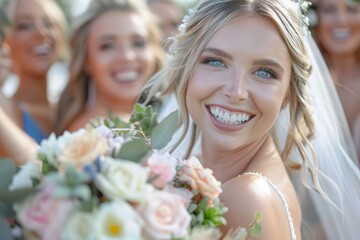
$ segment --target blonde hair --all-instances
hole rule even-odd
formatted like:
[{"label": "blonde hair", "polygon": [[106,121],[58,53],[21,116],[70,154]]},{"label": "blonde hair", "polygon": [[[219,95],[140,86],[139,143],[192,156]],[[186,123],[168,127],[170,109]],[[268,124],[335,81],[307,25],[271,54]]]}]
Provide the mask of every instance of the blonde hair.
[{"label": "blonde hair", "polygon": [[[59,44],[58,52],[59,60],[67,60],[69,56],[68,45],[67,36],[68,38],[68,24],[65,16],[60,6],[53,0],[34,0],[44,11],[49,18],[58,29],[60,32],[60,36],[61,38],[58,44]],[[13,24],[15,11],[16,7],[21,0],[5,0],[1,6],[1,10],[4,14],[4,15],[10,23],[10,26],[5,26],[5,33],[11,29]]]},{"label": "blonde hair", "polygon": [[78,21],[74,26],[70,40],[72,51],[69,73],[69,82],[62,95],[61,96],[58,107],[58,117],[56,127],[57,133],[62,133],[68,125],[84,108],[88,100],[88,90],[91,79],[86,72],[85,66],[87,54],[88,41],[87,41],[92,23],[100,16],[111,11],[134,12],[145,18],[149,31],[150,43],[155,55],[156,61],[156,68],[154,73],[162,67],[163,61],[163,52],[160,43],[160,34],[156,24],[152,17],[153,17],[144,4],[142,4],[136,0],[133,1],[129,0],[118,1],[114,0],[102,0],[100,1],[95,1],[83,15],[79,17]]},{"label": "blonde hair", "polygon": [[[205,0],[200,3],[191,15],[186,18],[183,32],[177,35],[171,48],[172,56],[166,67],[157,74],[146,86],[150,91],[150,97],[161,91],[162,96],[172,92],[176,93],[179,106],[179,125],[185,126],[179,142],[183,141],[187,132],[191,131],[191,140],[185,157],[189,156],[199,131],[195,126],[190,130],[190,121],[188,111],[185,102],[185,98],[189,82],[201,52],[217,30],[236,17],[243,14],[259,16],[275,24],[290,53],[291,61],[291,81],[289,89],[289,95],[290,121],[289,132],[284,149],[281,154],[283,161],[289,167],[293,167],[289,158],[291,150],[296,147],[300,153],[302,158],[301,166],[304,180],[306,172],[310,172],[313,181],[311,185],[317,190],[320,189],[317,179],[317,170],[316,157],[309,140],[314,134],[314,125],[311,113],[309,93],[307,89],[308,79],[313,69],[305,46],[302,16],[298,5],[290,0]],[[311,154],[307,151],[306,146],[310,146]]]}]

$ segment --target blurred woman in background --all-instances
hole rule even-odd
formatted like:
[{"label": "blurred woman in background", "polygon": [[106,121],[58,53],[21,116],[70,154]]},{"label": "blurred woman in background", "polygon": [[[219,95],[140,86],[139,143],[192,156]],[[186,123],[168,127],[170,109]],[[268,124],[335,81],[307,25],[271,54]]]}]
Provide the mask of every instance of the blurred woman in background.
[{"label": "blurred woman in background", "polygon": [[145,5],[138,1],[122,1],[111,0],[107,1],[95,1],[79,19],[79,23],[75,24],[71,39],[72,54],[69,71],[70,77],[69,82],[60,99],[58,113],[57,132],[61,133],[65,130],[76,130],[87,125],[90,120],[99,116],[104,117],[110,112],[114,115],[119,116],[125,121],[129,120],[134,105],[139,98],[141,89],[146,81],[162,67],[163,55],[159,31],[151,14]]},{"label": "blurred woman in background", "polygon": [[54,130],[54,124],[55,108],[54,104],[49,101],[47,94],[47,75],[50,68],[60,59],[66,57],[66,20],[59,6],[52,0],[14,0],[5,2],[2,8],[10,23],[4,30],[4,42],[7,47],[13,73],[17,75],[19,82],[18,88],[12,97],[3,104],[10,118],[21,128],[38,143],[51,132]]},{"label": "blurred woman in background", "polygon": [[354,137],[359,159],[360,155],[360,141],[359,137],[360,133],[360,47],[360,5],[354,1],[344,0],[316,0],[315,4],[318,21],[317,25],[314,29],[315,37],[333,77],[350,129]]}]

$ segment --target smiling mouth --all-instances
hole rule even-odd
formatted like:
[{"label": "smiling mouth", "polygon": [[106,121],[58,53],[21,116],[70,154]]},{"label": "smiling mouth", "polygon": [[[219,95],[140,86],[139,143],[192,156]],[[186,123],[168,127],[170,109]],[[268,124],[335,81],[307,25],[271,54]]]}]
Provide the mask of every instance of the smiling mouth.
[{"label": "smiling mouth", "polygon": [[243,112],[231,112],[225,111],[222,109],[216,106],[209,106],[208,109],[211,115],[219,122],[229,125],[240,125],[249,121],[252,117],[250,114]]},{"label": "smiling mouth", "polygon": [[343,40],[347,39],[351,37],[351,31],[348,29],[333,29],[331,32],[332,37],[337,40]]},{"label": "smiling mouth", "polygon": [[40,44],[34,47],[32,53],[36,56],[47,56],[51,54],[53,50],[53,49],[50,44],[43,43],[45,44]]},{"label": "smiling mouth", "polygon": [[124,72],[115,74],[114,79],[118,82],[133,82],[137,80],[139,76],[139,74],[135,71],[126,71],[128,72]]}]

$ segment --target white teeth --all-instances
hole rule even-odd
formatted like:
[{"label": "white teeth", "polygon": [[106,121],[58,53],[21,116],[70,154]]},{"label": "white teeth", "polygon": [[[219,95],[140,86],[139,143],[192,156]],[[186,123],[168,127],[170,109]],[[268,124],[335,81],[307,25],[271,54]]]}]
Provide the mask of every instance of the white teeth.
[{"label": "white teeth", "polygon": [[138,73],[135,71],[127,71],[129,72],[125,72],[117,73],[115,76],[116,81],[121,82],[127,82],[136,81],[138,77]]},{"label": "white teeth", "polygon": [[210,109],[210,113],[219,121],[226,124],[232,125],[236,125],[241,124],[248,121],[250,119],[250,115],[246,113],[235,113],[225,112],[220,109],[218,108],[220,107],[211,106]]},{"label": "white teeth", "polygon": [[334,38],[341,40],[345,39],[350,37],[351,33],[349,29],[343,29],[337,28],[339,29],[333,29],[331,33]]},{"label": "white teeth", "polygon": [[35,54],[40,55],[49,54],[50,52],[50,46],[47,44],[43,44],[35,46],[33,50]]}]

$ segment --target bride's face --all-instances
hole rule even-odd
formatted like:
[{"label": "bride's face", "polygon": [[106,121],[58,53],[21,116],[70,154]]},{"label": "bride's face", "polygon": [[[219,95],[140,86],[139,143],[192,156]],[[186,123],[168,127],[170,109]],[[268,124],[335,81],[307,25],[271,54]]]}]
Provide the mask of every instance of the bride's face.
[{"label": "bride's face", "polygon": [[281,38],[275,26],[259,17],[250,16],[235,18],[219,30],[211,39],[198,59],[194,73],[190,79],[186,96],[186,104],[192,118],[201,130],[204,138],[218,148],[225,150],[235,150],[262,138],[268,134],[277,118],[288,92],[290,82],[291,62],[287,47]]},{"label": "bride's face", "polygon": [[319,23],[316,32],[319,42],[328,54],[332,54],[335,55],[353,53],[360,48],[360,5],[356,3],[346,0],[320,0],[318,6],[318,11]]}]

